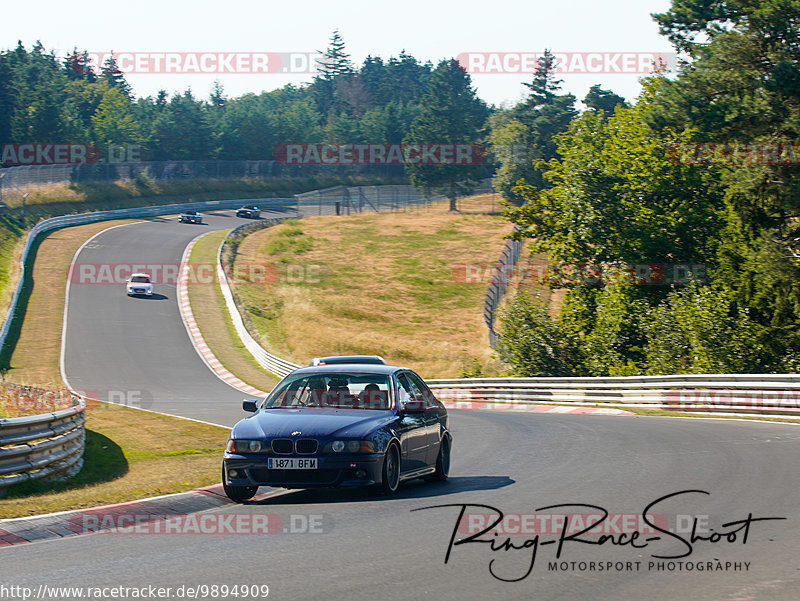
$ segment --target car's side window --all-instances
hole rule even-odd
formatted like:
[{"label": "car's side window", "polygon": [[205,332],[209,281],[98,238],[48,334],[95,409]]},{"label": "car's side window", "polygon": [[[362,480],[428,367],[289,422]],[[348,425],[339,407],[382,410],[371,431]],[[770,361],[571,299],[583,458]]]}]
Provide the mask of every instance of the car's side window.
[{"label": "car's side window", "polygon": [[426,406],[434,408],[438,406],[434,395],[433,394],[421,378],[416,374],[408,371],[407,376],[415,395],[420,400],[425,402]]},{"label": "car's side window", "polygon": [[404,409],[406,405],[411,399],[412,388],[407,378],[405,373],[400,373],[397,377],[397,381],[399,385],[397,391],[397,400],[398,408]]}]

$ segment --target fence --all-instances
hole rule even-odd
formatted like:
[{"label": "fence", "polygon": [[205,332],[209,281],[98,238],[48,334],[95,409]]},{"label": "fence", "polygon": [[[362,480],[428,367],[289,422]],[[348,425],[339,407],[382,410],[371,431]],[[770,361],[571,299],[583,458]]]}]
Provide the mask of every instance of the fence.
[{"label": "fence", "polygon": [[85,437],[85,405],[76,399],[74,407],[33,416],[0,419],[0,489],[28,480],[45,478],[66,477],[73,475],[81,469]]},{"label": "fence", "polygon": [[339,186],[297,194],[298,211],[310,214],[315,212],[319,215],[337,213],[348,215],[361,212],[365,210],[379,212],[396,211],[442,199],[442,195],[432,196],[426,191],[409,185],[386,185],[382,186]]},{"label": "fence", "polygon": [[[337,186],[296,195],[299,213],[304,210],[309,214],[314,213],[318,215],[335,213],[337,210],[342,214],[348,215],[365,211],[386,212],[397,211],[446,199],[446,195],[434,194],[430,191],[409,185],[376,185],[374,186]],[[493,192],[491,180],[483,180],[472,190],[473,194]]]},{"label": "fence", "polygon": [[492,347],[496,345],[498,336],[494,329],[494,325],[497,309],[506,291],[510,274],[516,265],[524,245],[524,241],[512,240],[507,240],[501,255],[496,264],[493,276],[485,295],[483,316],[489,332],[489,340]]},{"label": "fence", "polygon": [[368,175],[383,176],[391,174],[386,166],[374,165],[355,166],[321,165],[286,165],[274,160],[231,160],[201,161],[188,160],[184,161],[152,161],[109,163],[40,165],[17,166],[0,169],[0,199],[4,190],[29,188],[58,183],[89,183],[133,180],[144,174],[157,181],[176,181],[196,179],[259,178],[298,177],[312,175]]}]

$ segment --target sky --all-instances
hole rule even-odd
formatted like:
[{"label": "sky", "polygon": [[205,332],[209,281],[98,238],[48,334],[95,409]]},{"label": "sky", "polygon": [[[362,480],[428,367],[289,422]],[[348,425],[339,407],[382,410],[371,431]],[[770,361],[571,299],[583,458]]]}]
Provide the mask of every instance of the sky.
[{"label": "sky", "polygon": [[312,0],[288,2],[238,0],[142,0],[127,3],[104,0],[10,2],[0,1],[0,49],[14,48],[19,40],[29,49],[37,40],[61,57],[76,47],[103,57],[113,50],[137,96],[155,95],[161,88],[172,94],[190,88],[197,97],[207,97],[217,79],[228,97],[277,89],[288,83],[300,85],[313,79],[313,57],[328,46],[333,30],[338,29],[356,66],[368,55],[390,58],[403,50],[422,61],[458,58],[468,71],[479,96],[490,104],[510,106],[524,98],[536,56],[548,47],[562,59],[562,89],[582,99],[592,85],[599,84],[633,101],[640,92],[640,80],[656,57],[670,67],[673,63],[673,50],[649,14],[668,10],[671,0],[609,0],[487,1],[463,0],[458,3],[412,0],[395,3],[359,0],[340,2]]}]

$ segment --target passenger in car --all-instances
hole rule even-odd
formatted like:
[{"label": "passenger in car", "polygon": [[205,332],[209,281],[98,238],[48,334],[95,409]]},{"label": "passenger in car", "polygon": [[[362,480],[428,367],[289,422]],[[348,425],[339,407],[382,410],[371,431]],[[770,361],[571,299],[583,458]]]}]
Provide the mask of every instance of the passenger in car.
[{"label": "passenger in car", "polygon": [[376,383],[368,383],[359,395],[359,407],[366,409],[383,409],[388,408],[388,395],[386,391],[381,391]]},{"label": "passenger in car", "polygon": [[323,406],[324,397],[327,389],[324,378],[312,378],[308,380],[309,395],[306,404],[308,406],[320,407]]}]

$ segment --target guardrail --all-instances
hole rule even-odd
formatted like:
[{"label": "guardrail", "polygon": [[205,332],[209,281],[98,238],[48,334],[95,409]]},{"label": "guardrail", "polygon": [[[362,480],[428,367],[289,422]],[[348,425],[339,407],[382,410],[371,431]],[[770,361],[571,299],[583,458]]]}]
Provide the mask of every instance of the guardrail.
[{"label": "guardrail", "polygon": [[186,210],[195,210],[206,211],[216,209],[225,209],[238,208],[244,203],[262,205],[280,203],[289,207],[294,207],[294,198],[273,198],[271,199],[238,199],[164,205],[75,214],[56,217],[44,220],[36,224],[28,233],[20,261],[21,267],[20,277],[14,292],[8,312],[0,329],[0,349],[4,348],[9,330],[16,316],[18,303],[26,278],[26,265],[28,261],[30,250],[38,236],[44,233],[65,227],[115,219],[151,217],[168,214],[177,213]]},{"label": "guardrail", "polygon": [[762,413],[790,415],[800,415],[800,376],[773,374],[711,375],[634,376],[626,377],[544,378],[500,378],[438,379],[427,382],[440,399],[455,402],[455,407],[469,408],[482,405],[519,405],[539,403],[593,405],[631,405],[689,412]]},{"label": "guardrail", "polygon": [[229,232],[222,244],[220,244],[217,255],[217,269],[219,285],[230,317],[238,336],[246,348],[261,367],[273,374],[283,378],[299,366],[269,353],[254,339],[245,326],[243,318],[239,311],[232,292],[222,260],[223,249],[228,240],[236,237],[240,234],[247,233],[280,223],[281,219],[273,219],[254,224],[240,226]]},{"label": "guardrail", "polygon": [[44,478],[68,477],[78,472],[82,465],[85,436],[85,406],[82,401],[77,407],[34,416],[0,419],[0,490],[23,481]]}]

